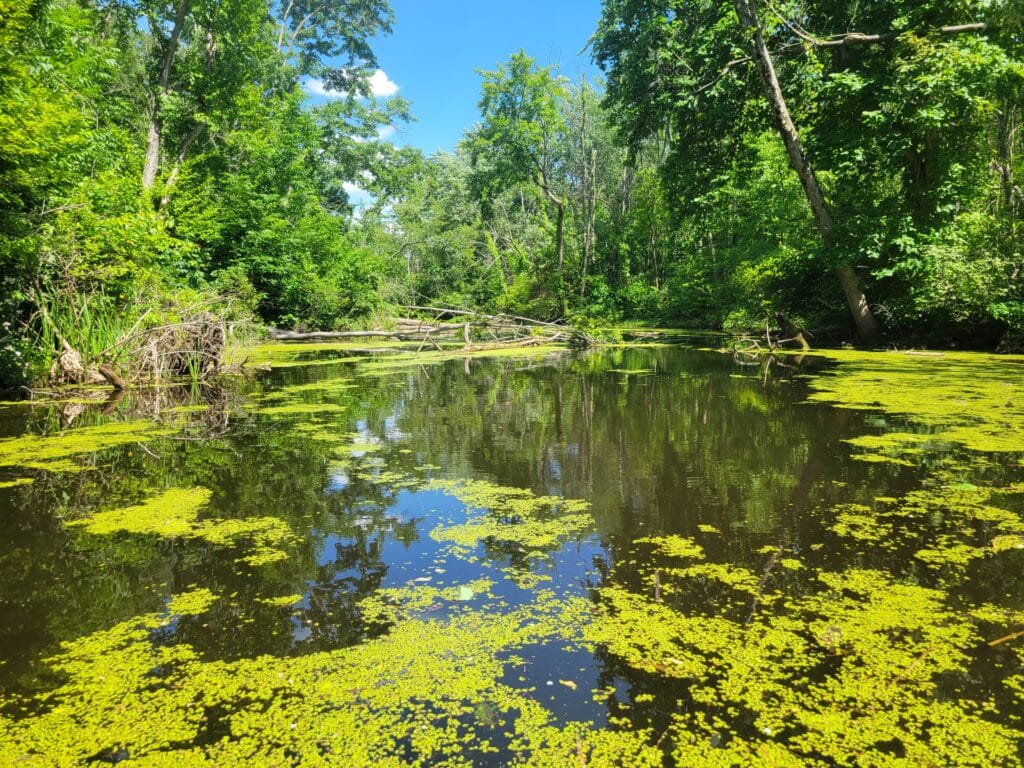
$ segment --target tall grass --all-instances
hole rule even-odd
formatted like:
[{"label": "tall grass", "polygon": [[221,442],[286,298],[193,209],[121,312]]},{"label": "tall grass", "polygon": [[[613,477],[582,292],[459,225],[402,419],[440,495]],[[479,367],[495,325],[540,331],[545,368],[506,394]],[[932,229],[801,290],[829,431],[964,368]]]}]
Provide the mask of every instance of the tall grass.
[{"label": "tall grass", "polygon": [[136,305],[120,305],[108,296],[92,293],[62,293],[38,296],[49,322],[41,325],[41,340],[47,350],[60,351],[62,339],[79,352],[88,365],[105,360],[116,362],[119,357],[118,342],[138,326],[146,310]]},{"label": "tall grass", "polygon": [[39,325],[39,346],[49,351],[52,364],[66,344],[78,352],[86,369],[94,370],[102,363],[110,363],[128,381],[156,383],[183,378],[197,383],[220,368],[225,347],[236,342],[236,337],[253,335],[251,314],[231,297],[208,291],[178,292],[172,294],[140,293],[128,304],[99,293],[37,293],[36,301],[42,321]]}]

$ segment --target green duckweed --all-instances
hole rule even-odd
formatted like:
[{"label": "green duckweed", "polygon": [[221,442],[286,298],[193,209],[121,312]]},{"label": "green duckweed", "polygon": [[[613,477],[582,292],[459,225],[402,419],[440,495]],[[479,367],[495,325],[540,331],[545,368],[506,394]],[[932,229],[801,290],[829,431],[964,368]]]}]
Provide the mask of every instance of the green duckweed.
[{"label": "green duckweed", "polygon": [[484,481],[434,481],[426,485],[427,489],[445,491],[465,504],[469,518],[465,523],[436,526],[430,533],[431,538],[439,542],[451,544],[453,555],[471,559],[479,544],[504,553],[512,560],[507,577],[528,589],[547,577],[533,572],[533,566],[548,559],[552,553],[571,540],[583,538],[592,530],[594,522],[588,510],[590,505],[587,501],[548,496],[538,496],[526,489],[503,487]]},{"label": "green duckweed", "polygon": [[[1024,452],[1024,379],[1018,366],[1007,364],[1020,362],[1024,358],[951,352],[925,356],[908,353],[879,353],[848,350],[830,350],[816,353],[840,363],[836,370],[811,379],[812,401],[826,402],[840,408],[875,409],[907,417],[916,423],[936,430],[930,438],[960,445],[979,452]],[[863,446],[870,441],[889,447],[895,444],[923,440],[900,433],[892,437],[858,438],[856,442]]]},{"label": "green duckweed", "polygon": [[280,608],[289,608],[303,601],[303,595],[299,594],[292,594],[283,596],[267,598],[256,598],[257,602],[273,607]]},{"label": "green duckweed", "polygon": [[833,521],[830,527],[836,533],[863,546],[865,552],[879,548],[892,551],[902,547],[911,550],[915,559],[935,573],[935,577],[943,580],[958,577],[975,560],[1016,548],[1016,543],[1024,541],[1024,521],[1018,513],[991,503],[1009,492],[1016,492],[1016,487],[998,488],[953,483],[937,487],[913,491],[898,499],[881,499],[875,508],[855,504],[839,505],[832,509]]},{"label": "green duckweed", "polygon": [[653,545],[654,549],[661,554],[670,557],[701,560],[705,557],[703,548],[691,539],[676,535],[653,537],[636,539],[634,543]]},{"label": "green duckweed", "polygon": [[184,616],[191,616],[204,614],[219,597],[208,589],[201,588],[185,593],[181,593],[172,597],[168,602],[167,609],[169,614]]},{"label": "green duckweed", "polygon": [[[660,766],[661,757],[648,730],[598,730],[592,723],[572,722],[559,726],[531,688],[518,689],[502,682],[506,668],[517,664],[513,651],[527,644],[571,636],[588,612],[582,601],[563,603],[541,593],[535,602],[504,614],[461,613],[447,621],[407,620],[396,625],[388,635],[352,648],[288,658],[263,657],[230,662],[204,661],[187,645],[155,645],[153,632],[168,623],[167,615],[147,614],[69,643],[48,664],[62,682],[42,697],[43,711],[34,718],[16,721],[0,718],[0,758],[11,764],[69,766],[121,753],[138,765],[265,766],[300,764],[304,766],[473,766],[479,756],[499,752],[499,740],[517,764],[552,767],[583,763],[594,768]],[[187,610],[200,610],[205,594],[175,599]],[[6,711],[25,703],[10,698],[2,703]]]},{"label": "green duckweed", "polygon": [[233,519],[198,519],[201,509],[207,505],[212,493],[204,488],[191,489],[171,489],[139,505],[97,512],[85,518],[68,522],[69,526],[79,528],[92,535],[109,535],[121,533],[201,540],[214,545],[226,547],[247,543],[247,554],[241,559],[254,567],[284,560],[288,554],[281,548],[295,541],[294,534],[283,520],[273,517]]},{"label": "green duckweed", "polygon": [[[583,627],[585,640],[640,671],[687,681],[687,697],[699,706],[678,703],[667,734],[675,764],[728,766],[765,765],[819,766],[834,765],[1015,765],[1024,733],[989,719],[996,709],[995,700],[946,699],[938,694],[944,678],[969,675],[970,653],[982,640],[972,619],[947,606],[944,592],[895,581],[878,571],[854,570],[844,573],[818,573],[816,590],[775,601],[769,608],[752,594],[746,609],[735,617],[685,610],[616,585],[599,589],[603,617]],[[743,572],[735,580],[748,584],[750,572]]]},{"label": "green duckweed", "polygon": [[[272,342],[258,346],[234,350],[231,356],[231,362],[241,362],[250,367],[268,367],[273,369],[322,366],[358,362],[360,375],[383,374],[413,366],[435,364],[454,359],[521,357],[527,359],[565,352],[567,347],[555,345],[540,345],[532,347],[488,347],[464,349],[462,344],[442,344],[442,350],[431,349],[418,351],[419,343],[375,340],[369,343],[365,341],[308,343]],[[353,353],[377,352],[386,354],[353,354]]]},{"label": "green duckweed", "polygon": [[173,428],[148,421],[114,422],[94,426],[77,428],[57,435],[48,436],[28,435],[0,440],[0,467],[14,467],[44,470],[52,472],[72,472],[82,470],[84,466],[70,459],[114,447],[146,442],[176,432]]}]

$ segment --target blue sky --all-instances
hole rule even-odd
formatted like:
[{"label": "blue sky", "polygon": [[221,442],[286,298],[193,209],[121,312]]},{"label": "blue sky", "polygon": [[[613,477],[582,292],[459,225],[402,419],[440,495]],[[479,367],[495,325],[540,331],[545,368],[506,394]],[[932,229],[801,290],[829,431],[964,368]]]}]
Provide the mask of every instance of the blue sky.
[{"label": "blue sky", "polygon": [[375,92],[386,95],[395,91],[411,102],[417,122],[399,127],[391,138],[396,144],[417,146],[429,154],[438,149],[452,149],[464,131],[477,120],[480,78],[475,69],[491,69],[521,48],[542,63],[559,65],[560,73],[575,80],[582,73],[597,74],[586,53],[578,55],[595,28],[600,15],[601,0],[442,0],[391,0],[396,19],[393,34],[375,41],[374,47],[381,69],[374,81]]}]

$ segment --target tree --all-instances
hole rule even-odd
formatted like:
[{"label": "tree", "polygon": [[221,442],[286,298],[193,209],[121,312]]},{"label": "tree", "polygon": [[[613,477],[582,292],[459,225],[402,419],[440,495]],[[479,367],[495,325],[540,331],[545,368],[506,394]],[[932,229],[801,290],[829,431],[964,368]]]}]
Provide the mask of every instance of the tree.
[{"label": "tree", "polygon": [[[813,258],[819,269],[837,272],[862,337],[872,336],[872,319],[854,268],[867,277],[878,306],[885,306],[888,320],[910,319],[907,297],[921,291],[932,278],[924,262],[946,260],[932,246],[961,211],[974,206],[996,154],[973,137],[997,135],[995,115],[1013,112],[1000,95],[1007,81],[1019,78],[1020,37],[1014,35],[1013,3],[895,2],[863,7],[823,0],[809,2],[738,0],[729,4],[659,0],[607,0],[594,45],[595,56],[609,74],[608,103],[627,143],[636,150],[653,137],[663,137],[671,147],[661,169],[680,232],[719,190],[746,184],[736,176],[736,159],[756,148],[759,135],[770,126],[780,139],[798,176],[822,246]],[[731,226],[725,238],[733,248],[742,232]],[[833,35],[807,30],[848,30]],[[707,241],[717,246],[724,237],[716,235]]]},{"label": "tree", "polygon": [[[799,178],[823,243],[828,250],[834,247],[833,218],[815,171],[807,157],[781,88],[772,57],[765,41],[754,0],[733,0],[740,23],[752,38],[751,49],[766,95],[771,106],[779,134],[786,149],[792,166]],[[878,326],[853,267],[847,262],[842,262],[836,268],[840,283],[850,308],[860,339],[866,343],[873,343],[878,337]]]},{"label": "tree", "polygon": [[142,186],[150,191],[165,169],[162,205],[166,205],[170,189],[176,184],[182,165],[205,135],[208,142],[231,127],[237,115],[235,105],[245,88],[258,82],[267,93],[280,94],[292,91],[301,76],[320,76],[328,87],[349,94],[349,103],[358,105],[357,97],[369,95],[368,79],[377,64],[367,38],[390,30],[391,12],[385,0],[351,0],[330,4],[300,0],[268,8],[264,0],[179,0],[170,6],[158,3],[146,8],[146,24],[153,38],[148,100],[149,112]]},{"label": "tree", "polygon": [[483,194],[487,196],[523,183],[535,184],[555,209],[556,218],[554,244],[557,280],[557,293],[562,316],[567,310],[565,275],[565,225],[566,201],[556,187],[556,156],[554,149],[557,138],[565,129],[561,106],[565,91],[562,81],[554,75],[551,67],[541,67],[521,50],[494,71],[480,71],[484,80],[479,104],[482,120],[471,139],[474,161],[480,166]]}]

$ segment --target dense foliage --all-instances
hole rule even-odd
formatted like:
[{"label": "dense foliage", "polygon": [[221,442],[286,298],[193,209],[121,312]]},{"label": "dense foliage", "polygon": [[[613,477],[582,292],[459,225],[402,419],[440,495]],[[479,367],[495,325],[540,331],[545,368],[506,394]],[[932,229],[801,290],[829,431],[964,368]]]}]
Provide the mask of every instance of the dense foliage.
[{"label": "dense foliage", "polygon": [[[99,354],[132,329],[174,319],[190,307],[213,305],[222,312],[255,307],[268,322],[325,324],[365,311],[375,298],[376,260],[352,235],[345,184],[372,173],[391,150],[377,140],[378,129],[407,113],[402,101],[371,99],[368,80],[376,66],[366,39],[390,28],[390,10],[382,0],[353,0],[319,7],[300,2],[266,4],[249,0],[121,3],[6,0],[0,6],[0,44],[6,53],[0,67],[0,292],[0,383],[15,384],[43,369],[63,338],[86,355]],[[302,83],[313,76],[347,95],[317,109],[306,108]]]},{"label": "dense foliage", "polygon": [[[1022,43],[1019,5],[1009,2],[894,2],[863,5],[813,1],[762,4],[760,26],[809,158],[824,186],[834,217],[836,250],[860,268],[870,297],[891,332],[972,330],[996,321],[1020,329],[1020,141]],[[609,71],[608,105],[631,146],[638,147],[659,134],[670,136],[662,177],[677,221],[678,250],[686,277],[678,289],[698,297],[711,284],[718,313],[759,311],[755,301],[767,301],[810,321],[825,317],[835,304],[831,285],[819,286],[830,255],[816,253],[810,213],[787,162],[755,69],[746,57],[749,36],[736,21],[741,5],[667,2],[608,0],[595,44],[596,59]],[[709,275],[725,273],[725,281],[707,280]]]},{"label": "dense foliage", "polygon": [[[0,0],[0,253],[0,382],[13,385],[43,371],[65,339],[86,355],[101,356],[133,329],[175,317],[186,307],[212,304],[220,312],[255,310],[269,324],[323,328],[375,322],[399,305],[444,302],[538,316],[748,329],[781,312],[803,327],[848,329],[851,317],[832,273],[845,267],[889,337],[979,345],[1020,345],[1024,326],[1022,263],[1024,44],[1019,3],[982,0],[846,4],[820,0],[718,3],[671,0],[607,0],[591,46],[608,82],[568,82],[521,51],[482,76],[479,122],[451,152],[428,156],[381,141],[379,128],[411,116],[401,99],[374,99],[368,82],[377,65],[367,41],[391,27],[385,0],[348,0],[323,7],[301,2],[180,0],[170,3]],[[773,103],[754,55],[761,40],[779,83]],[[340,96],[312,107],[302,88],[313,77]],[[808,174],[820,188],[829,218],[827,231],[809,201]],[[354,183],[374,195],[357,216],[347,195]],[[788,144],[778,116],[781,101],[793,123]],[[808,164],[800,176],[793,170],[794,141]]]}]

